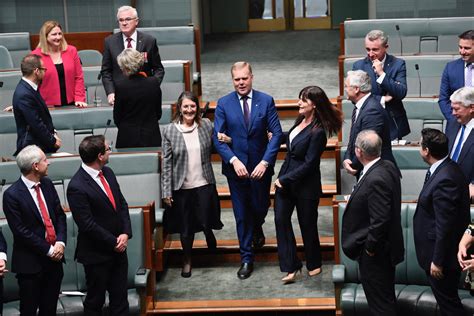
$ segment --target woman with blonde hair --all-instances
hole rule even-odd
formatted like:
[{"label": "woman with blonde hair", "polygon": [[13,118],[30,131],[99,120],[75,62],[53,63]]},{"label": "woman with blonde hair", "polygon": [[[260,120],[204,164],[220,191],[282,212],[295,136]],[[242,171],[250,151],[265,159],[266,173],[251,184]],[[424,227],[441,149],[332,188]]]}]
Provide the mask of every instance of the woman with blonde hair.
[{"label": "woman with blonde hair", "polygon": [[32,53],[41,56],[46,69],[42,83],[38,89],[45,102],[50,107],[56,107],[64,105],[74,105],[78,107],[86,107],[85,96],[85,90],[83,72],[79,56],[75,47],[67,44],[63,34],[61,25],[56,21],[46,21],[41,28],[39,34],[39,43],[37,47]]}]

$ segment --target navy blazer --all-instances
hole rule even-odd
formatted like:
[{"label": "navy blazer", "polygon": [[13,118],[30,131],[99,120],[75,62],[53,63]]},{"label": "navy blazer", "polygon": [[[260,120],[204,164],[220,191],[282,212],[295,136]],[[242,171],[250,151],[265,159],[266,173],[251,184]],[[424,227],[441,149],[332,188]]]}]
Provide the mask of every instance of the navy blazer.
[{"label": "navy blazer", "polygon": [[453,61],[447,63],[445,67],[442,75],[440,87],[439,98],[438,103],[441,111],[448,122],[449,122],[454,118],[452,114],[451,104],[450,97],[457,89],[464,87],[464,72],[465,62],[460,58]]},{"label": "navy blazer", "polygon": [[391,160],[396,166],[396,162],[392,152],[389,127],[389,118],[387,113],[380,104],[380,97],[372,95],[369,96],[360,109],[356,120],[353,126],[351,126],[350,133],[350,138],[344,158],[352,160],[352,168],[360,171],[364,168],[355,155],[355,141],[358,133],[364,130],[373,130],[382,138],[382,147],[381,158],[387,160]]},{"label": "navy blazer", "polygon": [[288,133],[286,144],[288,150],[283,164],[279,173],[278,178],[283,188],[278,190],[284,190],[289,192],[294,196],[298,198],[311,199],[318,199],[322,192],[321,185],[320,158],[325,149],[327,138],[324,129],[317,127],[314,123],[307,126],[297,134],[290,144],[289,135],[296,125],[292,127]]},{"label": "navy blazer", "polygon": [[385,103],[385,108],[389,115],[390,119],[390,132],[391,140],[399,138],[400,139],[410,133],[410,129],[407,115],[402,102],[407,93],[406,70],[405,61],[394,56],[386,54],[386,59],[384,65],[385,78],[380,85],[376,81],[377,78],[372,66],[372,61],[367,57],[354,63],[353,70],[362,70],[368,73],[371,79],[372,88],[371,92],[376,95],[381,96],[385,96],[387,93],[393,97],[391,101]]},{"label": "navy blazer", "polygon": [[[261,160],[267,161],[270,164],[266,171],[273,175],[273,168],[280,145],[280,140],[282,133],[281,127],[273,98],[265,93],[254,90],[251,105],[251,115],[248,129],[245,123],[242,109],[237,92],[233,92],[219,99],[217,105],[215,112],[213,140],[217,151],[222,158],[222,173],[228,177],[238,178],[233,167],[229,162],[234,155],[245,165],[250,174]],[[232,143],[230,144],[219,142],[217,138],[217,132],[224,133],[232,138]],[[273,134],[272,138],[269,142],[267,131]]]},{"label": "navy blazer", "polygon": [[[110,168],[104,166],[102,170],[105,177],[111,189],[116,205],[115,209],[106,194],[88,173],[81,166],[72,178],[67,190],[67,197],[74,220],[78,227],[78,233],[75,257],[80,263],[87,264],[95,264],[102,263],[114,258],[117,254],[114,250],[116,245],[117,237],[121,234],[127,234],[132,239],[132,232],[130,218],[127,203],[121,192],[120,187],[114,174]],[[126,255],[126,251],[122,254]]]},{"label": "navy blazer", "polygon": [[[469,183],[474,183],[474,133],[472,130],[464,143],[457,162],[461,169],[465,175]],[[448,137],[449,145],[449,152],[451,153],[454,149],[453,150],[454,143],[458,133],[461,126],[454,118],[446,129],[446,136]]]},{"label": "navy blazer", "polygon": [[[3,198],[3,209],[14,238],[12,257],[12,271],[18,273],[23,273],[27,274],[41,272],[44,262],[52,260],[47,255],[51,245],[45,240],[46,229],[40,213],[28,189],[24,183],[20,178],[5,191]],[[57,240],[66,243],[67,239],[67,234],[66,217],[53,183],[49,178],[43,177],[40,181],[41,187],[53,226],[54,226]]]},{"label": "navy blazer", "polygon": [[14,114],[17,130],[17,149],[14,155],[18,154],[26,146],[34,144],[41,148],[46,153],[51,153],[57,150],[54,146],[56,142],[54,135],[54,126],[51,116],[47,107],[39,92],[35,90],[25,81],[21,79],[15,90],[12,103],[13,103]]},{"label": "navy blazer", "polygon": [[[117,62],[117,56],[125,49],[122,32],[119,32],[109,36],[105,40],[101,71],[103,85],[107,95],[115,92],[115,83],[126,78],[122,72]],[[153,36],[139,31],[137,31],[137,41],[136,50],[146,55],[145,62],[142,69],[149,77],[153,76],[157,78],[157,89],[162,82],[165,72],[161,60],[156,40]]]},{"label": "navy blazer", "polygon": [[457,259],[458,244],[462,237],[464,231],[470,222],[470,200],[467,180],[458,165],[447,157],[430,177],[428,181],[423,187],[419,196],[416,210],[413,221],[414,239],[417,257],[419,264],[425,271],[429,271],[431,262],[448,270],[455,269],[460,269]]},{"label": "navy blazer", "polygon": [[353,260],[357,259],[364,250],[389,257],[393,267],[404,260],[404,246],[401,222],[401,189],[399,171],[392,162],[381,159],[374,164],[360,180],[355,187],[347,204],[342,220],[341,240],[344,253]]}]

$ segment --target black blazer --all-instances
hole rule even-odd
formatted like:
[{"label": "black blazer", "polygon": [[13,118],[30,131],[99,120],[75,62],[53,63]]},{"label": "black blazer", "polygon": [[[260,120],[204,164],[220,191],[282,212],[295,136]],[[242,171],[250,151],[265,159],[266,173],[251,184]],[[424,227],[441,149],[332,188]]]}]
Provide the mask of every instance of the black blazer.
[{"label": "black blazer", "polygon": [[54,146],[56,141],[54,134],[54,125],[48,108],[38,91],[36,91],[24,80],[21,79],[15,90],[12,100],[17,131],[17,148],[14,155],[18,154],[26,146],[34,144],[41,148],[46,153],[51,153],[57,150]]},{"label": "black blazer", "polygon": [[293,140],[291,145],[289,139],[289,133],[297,126],[293,126],[288,133],[286,143],[288,151],[280,171],[278,178],[284,189],[276,189],[289,192],[290,194],[299,198],[312,199],[318,199],[322,192],[321,187],[320,158],[325,148],[327,142],[327,138],[324,129],[317,127],[314,123],[305,127]]},{"label": "black blazer", "polygon": [[379,160],[372,166],[356,185],[347,204],[342,220],[342,249],[347,256],[355,261],[363,251],[367,250],[376,254],[390,256],[393,267],[404,260],[404,246],[401,222],[401,189],[399,171],[391,161]]},{"label": "black blazer", "polygon": [[114,250],[117,238],[121,234],[126,234],[132,239],[132,233],[128,205],[123,196],[116,178],[112,170],[107,167],[103,167],[102,171],[111,189],[116,205],[116,211],[105,193],[100,187],[81,166],[71,180],[67,190],[67,197],[74,220],[79,229],[75,254],[75,258],[81,263],[86,264],[96,264],[104,262],[113,258],[118,254]]},{"label": "black blazer", "polygon": [[133,75],[128,78],[116,83],[116,88],[115,103],[113,111],[114,120],[115,124],[118,128],[117,143],[116,148],[133,147],[156,147],[161,146],[161,136],[158,121],[161,117],[162,112],[161,103],[161,92],[156,77],[150,77],[146,78],[140,75]]},{"label": "black blazer", "polygon": [[[461,169],[465,175],[469,183],[474,183],[474,133],[472,130],[470,134],[467,138],[462,148],[457,162]],[[448,124],[446,130],[446,134],[448,138],[449,144],[449,150],[450,154],[454,149],[453,148],[456,137],[461,127],[459,123],[454,119],[452,119],[450,124]]]},{"label": "black blazer", "polygon": [[[52,260],[47,255],[51,245],[45,240],[46,230],[40,213],[31,195],[23,181],[19,179],[6,190],[3,197],[3,206],[4,212],[13,235],[14,241],[12,256],[12,271],[18,273],[23,273],[27,274],[40,272],[45,262]],[[57,193],[51,180],[44,176],[40,181],[42,190],[52,223],[55,229],[57,241],[63,241],[66,245],[67,233],[66,218]]]},{"label": "black blazer", "polygon": [[[109,36],[105,40],[101,72],[103,85],[107,95],[116,91],[115,85],[118,81],[126,78],[120,69],[117,62],[117,56],[125,49],[124,45],[122,33],[119,32]],[[165,73],[163,65],[162,65],[156,40],[154,37],[143,32],[137,31],[137,43],[136,50],[145,54],[146,54],[146,59],[142,70],[150,77],[153,76],[157,78],[157,88],[161,83]]]},{"label": "black blazer", "polygon": [[423,187],[418,199],[417,208],[414,217],[414,239],[417,257],[419,264],[424,270],[429,271],[432,262],[444,269],[459,269],[459,264],[457,258],[458,244],[462,236],[464,231],[470,222],[470,208],[468,184],[459,166],[454,162],[447,158],[436,170],[431,176],[428,181]]},{"label": "black blazer", "polygon": [[358,160],[355,154],[355,141],[358,133],[364,130],[373,130],[382,138],[382,147],[381,158],[385,160],[390,160],[396,165],[395,159],[392,153],[390,133],[390,125],[389,118],[387,113],[380,104],[380,98],[371,93],[360,109],[356,120],[353,126],[351,126],[350,133],[350,138],[344,158],[352,160],[352,167],[357,170],[362,170],[363,166]]}]

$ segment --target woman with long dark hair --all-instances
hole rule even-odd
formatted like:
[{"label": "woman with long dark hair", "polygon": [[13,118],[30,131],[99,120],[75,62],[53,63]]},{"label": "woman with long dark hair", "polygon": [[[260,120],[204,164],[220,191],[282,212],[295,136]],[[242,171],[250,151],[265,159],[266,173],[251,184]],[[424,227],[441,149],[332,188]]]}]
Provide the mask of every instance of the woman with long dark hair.
[{"label": "woman with long dark hair", "polygon": [[319,199],[322,193],[320,166],[320,158],[325,149],[327,141],[327,136],[335,135],[341,128],[343,120],[342,112],[330,102],[324,91],[316,86],[307,86],[299,92],[299,114],[293,126],[287,134],[286,146],[288,151],[275,184],[276,190],[274,207],[280,269],[288,274],[281,280],[286,284],[294,282],[302,267],[302,263],[297,254],[296,242],[291,222],[292,211],[296,207],[298,219],[303,239],[307,267],[309,276],[315,276],[321,273],[322,260],[317,225]]}]

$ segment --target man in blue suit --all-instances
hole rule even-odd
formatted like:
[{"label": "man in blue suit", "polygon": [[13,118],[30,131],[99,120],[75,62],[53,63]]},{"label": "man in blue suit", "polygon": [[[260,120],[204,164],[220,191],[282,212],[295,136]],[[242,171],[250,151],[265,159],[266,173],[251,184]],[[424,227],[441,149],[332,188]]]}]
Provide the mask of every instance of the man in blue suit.
[{"label": "man in blue suit", "polygon": [[355,153],[355,143],[357,135],[364,130],[372,130],[376,132],[382,140],[381,159],[392,161],[396,165],[395,159],[392,153],[389,126],[390,126],[388,114],[380,104],[380,97],[376,96],[371,93],[371,80],[368,74],[360,69],[355,71],[348,71],[344,86],[347,97],[354,105],[352,116],[352,120],[350,132],[350,137],[344,158],[343,165],[344,169],[350,174],[359,177],[360,173],[363,168]]},{"label": "man in blue suit", "polygon": [[[249,277],[253,270],[254,253],[252,247],[252,241],[255,249],[262,247],[265,241],[262,228],[270,203],[269,193],[271,181],[282,132],[273,98],[266,94],[252,89],[253,74],[251,66],[246,62],[237,62],[232,66],[231,71],[235,91],[219,99],[215,112],[213,140],[216,148],[222,159],[222,173],[227,177],[230,190],[240,247],[241,261],[241,266],[237,274],[240,279],[245,279]],[[229,144],[220,141],[219,133],[224,133],[231,137],[233,143]],[[269,141],[267,131],[273,134]]]},{"label": "man in blue suit", "polygon": [[462,237],[464,232],[470,221],[470,207],[467,181],[460,167],[448,157],[448,138],[439,130],[426,128],[422,130],[420,154],[423,160],[430,165],[425,178],[425,182],[419,196],[417,206],[413,220],[413,228],[415,248],[419,265],[425,272],[432,290],[440,309],[441,315],[467,315],[458,295],[458,286],[461,273],[461,269],[457,259],[458,244]]},{"label": "man in blue suit", "polygon": [[44,76],[46,70],[40,56],[36,55],[28,55],[23,58],[21,64],[22,78],[16,88],[12,99],[14,113],[17,129],[17,149],[14,155],[18,154],[24,147],[34,144],[41,148],[46,153],[56,152],[61,146],[61,140],[55,131],[51,116],[47,107],[38,90],[38,85],[40,85]]},{"label": "man in blue suit", "polygon": [[56,315],[57,304],[63,273],[64,252],[67,236],[66,217],[53,183],[47,176],[49,163],[43,151],[35,145],[29,145],[17,154],[16,160],[22,174],[20,179],[11,185],[5,192],[3,198],[3,209],[14,238],[12,258],[12,271],[16,273],[19,289],[21,315],[36,315],[39,308],[39,315]]},{"label": "man in blue suit", "polygon": [[446,65],[442,75],[439,96],[439,101],[438,101],[440,109],[447,121],[447,127],[450,125],[453,118],[451,107],[450,96],[458,89],[465,86],[474,86],[474,70],[472,64],[474,61],[474,30],[469,30],[459,35],[459,53],[461,58],[450,62]]},{"label": "man in blue suit", "polygon": [[405,61],[388,54],[387,55],[388,43],[388,38],[381,30],[372,30],[365,36],[365,45],[367,53],[367,57],[354,63],[352,70],[363,70],[370,76],[372,85],[371,93],[381,97],[380,102],[387,112],[390,119],[390,139],[393,140],[401,139],[405,136],[410,133],[410,129],[406,112],[404,108],[402,100],[407,95],[406,70]]},{"label": "man in blue suit", "polygon": [[474,87],[464,87],[455,91],[450,97],[452,112],[454,118],[446,129],[446,134],[448,138],[450,157],[453,161],[457,162],[469,182],[469,188],[471,199],[474,197],[474,120]]}]

